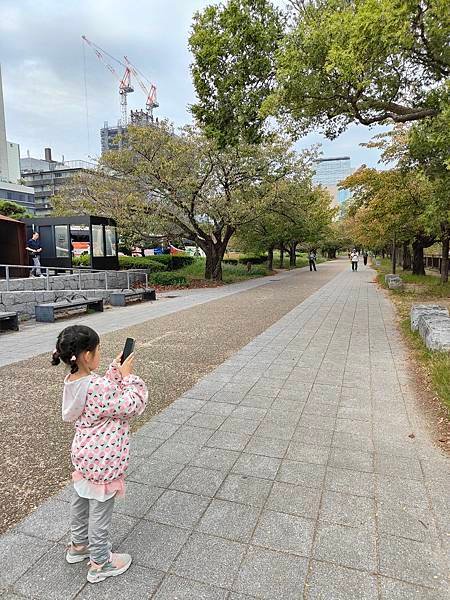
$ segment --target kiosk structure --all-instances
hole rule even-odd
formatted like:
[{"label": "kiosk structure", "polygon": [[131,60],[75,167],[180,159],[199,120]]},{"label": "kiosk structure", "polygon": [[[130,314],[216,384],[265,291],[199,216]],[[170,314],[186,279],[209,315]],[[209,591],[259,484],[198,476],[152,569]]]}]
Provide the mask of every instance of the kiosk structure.
[{"label": "kiosk structure", "polygon": [[75,245],[79,247],[79,242],[85,242],[86,252],[90,258],[90,268],[104,270],[115,270],[119,268],[118,255],[118,242],[116,222],[108,217],[85,216],[48,217],[24,219],[28,240],[35,231],[39,233],[42,250],[40,257],[42,266],[65,268],[72,268]]}]

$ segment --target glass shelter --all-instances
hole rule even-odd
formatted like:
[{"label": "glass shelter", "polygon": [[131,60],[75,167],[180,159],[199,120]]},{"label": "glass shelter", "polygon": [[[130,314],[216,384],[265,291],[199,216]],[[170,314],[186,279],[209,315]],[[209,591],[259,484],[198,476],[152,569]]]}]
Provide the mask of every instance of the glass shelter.
[{"label": "glass shelter", "polygon": [[88,255],[90,267],[94,269],[118,269],[118,241],[115,221],[106,217],[90,216],[78,216],[33,218],[23,220],[27,229],[27,240],[35,230],[39,233],[42,248],[41,261],[42,266],[69,268],[73,266],[73,256]]}]

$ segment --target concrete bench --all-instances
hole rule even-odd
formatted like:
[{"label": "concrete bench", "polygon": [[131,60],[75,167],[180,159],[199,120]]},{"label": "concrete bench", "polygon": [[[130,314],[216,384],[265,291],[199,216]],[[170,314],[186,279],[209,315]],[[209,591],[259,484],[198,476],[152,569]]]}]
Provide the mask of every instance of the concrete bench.
[{"label": "concrete bench", "polygon": [[18,313],[16,312],[0,312],[0,331],[8,331],[6,330],[19,331],[19,326]]},{"label": "concrete bench", "polygon": [[424,315],[435,316],[448,317],[449,313],[447,308],[441,305],[435,304],[414,304],[411,308],[410,316],[411,328],[413,331],[417,331],[419,327],[419,321],[420,317]]},{"label": "concrete bench", "polygon": [[55,322],[55,314],[74,309],[86,307],[86,310],[91,309],[98,312],[103,312],[103,298],[94,298],[90,299],[72,300],[64,302],[57,302],[41,304],[37,304],[35,307],[35,313],[36,321],[43,322]]},{"label": "concrete bench", "polygon": [[112,292],[110,295],[109,301],[112,306],[124,306],[128,303],[138,301],[144,301],[148,300],[152,301],[156,300],[156,294],[155,289],[151,288],[139,288],[141,289],[126,290],[118,292]]}]

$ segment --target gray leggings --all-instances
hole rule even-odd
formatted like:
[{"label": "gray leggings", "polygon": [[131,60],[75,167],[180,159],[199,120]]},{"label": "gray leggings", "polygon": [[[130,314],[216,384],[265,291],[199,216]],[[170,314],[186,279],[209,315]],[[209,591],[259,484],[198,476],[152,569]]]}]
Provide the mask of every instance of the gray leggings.
[{"label": "gray leggings", "polygon": [[115,500],[115,496],[103,502],[91,499],[82,498],[74,491],[71,504],[71,542],[75,545],[89,545],[91,560],[98,564],[102,564],[109,560],[111,548],[111,544],[109,540],[109,533]]}]

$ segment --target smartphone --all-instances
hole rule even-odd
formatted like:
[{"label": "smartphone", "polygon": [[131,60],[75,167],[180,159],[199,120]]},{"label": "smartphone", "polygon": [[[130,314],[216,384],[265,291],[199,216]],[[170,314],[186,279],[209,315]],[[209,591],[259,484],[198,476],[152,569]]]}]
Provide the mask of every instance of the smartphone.
[{"label": "smartphone", "polygon": [[127,338],[125,343],[124,348],[121,359],[121,365],[125,361],[128,356],[134,351],[135,345],[135,339],[133,338]]}]

